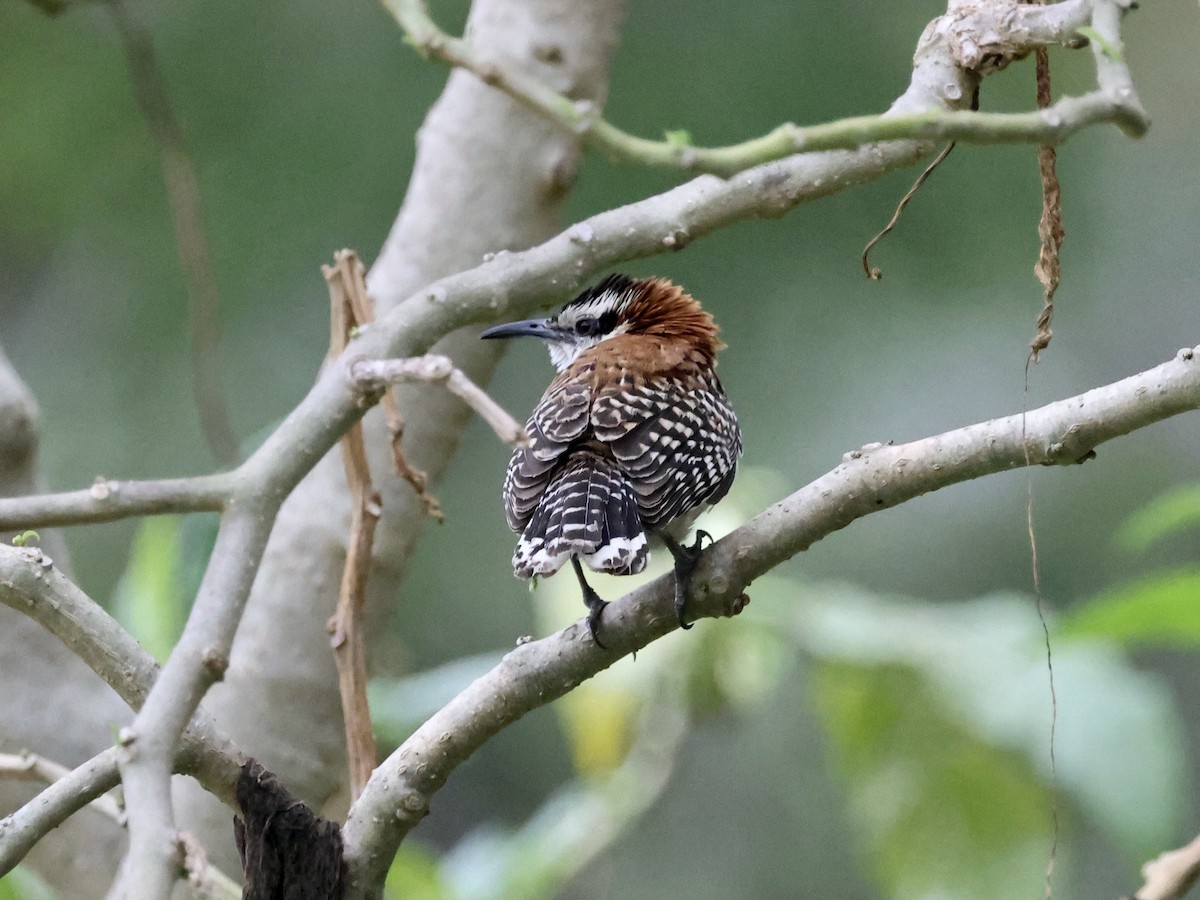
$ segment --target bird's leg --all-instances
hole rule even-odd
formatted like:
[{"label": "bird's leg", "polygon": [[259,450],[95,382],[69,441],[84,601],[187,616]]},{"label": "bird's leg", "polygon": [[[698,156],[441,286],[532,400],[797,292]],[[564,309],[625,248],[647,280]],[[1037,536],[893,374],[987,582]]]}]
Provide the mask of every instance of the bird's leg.
[{"label": "bird's leg", "polygon": [[697,530],[695,541],[688,547],[663,532],[659,535],[674,559],[675,586],[674,608],[681,629],[689,629],[693,626],[685,621],[687,593],[691,576],[699,560],[703,547],[703,541],[706,537],[712,543],[712,536],[703,530]]},{"label": "bird's leg", "polygon": [[583,599],[589,611],[587,622],[591,636],[595,644],[602,650],[608,649],[600,640],[598,636],[599,625],[603,611],[607,604],[594,590],[587,582],[581,565],[577,556],[572,555],[571,561],[583,593]]}]

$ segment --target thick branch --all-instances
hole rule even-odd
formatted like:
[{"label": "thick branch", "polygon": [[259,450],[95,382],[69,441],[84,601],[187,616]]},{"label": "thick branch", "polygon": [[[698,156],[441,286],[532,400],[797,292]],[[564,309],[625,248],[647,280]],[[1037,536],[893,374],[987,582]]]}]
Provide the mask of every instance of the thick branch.
[{"label": "thick branch", "polygon": [[[693,577],[689,609],[697,617],[723,616],[739,611],[741,593],[754,579],[856,519],[950,485],[1031,464],[1068,465],[1086,459],[1098,444],[1177,414],[1200,408],[1200,362],[1189,348],[1172,361],[1119,382],[1029,412],[992,420],[903,445],[875,445],[848,453],[835,469],[756,516],[706,551]],[[344,831],[354,897],[373,896],[401,839],[428,811],[430,800],[451,773],[490,737],[526,713],[565,694],[587,678],[679,627],[673,611],[673,575],[666,575],[612,603],[605,611],[605,651],[595,645],[583,620],[548,638],[520,645],[431,718],[377,769],[358,803],[353,806]]]},{"label": "thick branch", "polygon": [[312,457],[302,471],[283,466],[256,474],[254,465],[246,475],[261,474],[245,483],[254,487],[234,496],[223,517],[214,549],[184,633],[158,676],[133,724],[122,730],[120,768],[126,796],[130,830],[130,855],[112,895],[130,899],[169,897],[180,862],[170,791],[176,745],[208,688],[224,674],[234,635],[281,499],[316,460]]}]

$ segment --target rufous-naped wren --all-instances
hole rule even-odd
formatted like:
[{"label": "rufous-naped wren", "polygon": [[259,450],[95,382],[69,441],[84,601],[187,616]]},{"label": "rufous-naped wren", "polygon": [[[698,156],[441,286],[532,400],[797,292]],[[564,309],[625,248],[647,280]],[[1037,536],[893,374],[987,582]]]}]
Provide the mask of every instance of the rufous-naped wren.
[{"label": "rufous-naped wren", "polygon": [[513,558],[514,575],[525,579],[554,574],[570,559],[583,591],[592,638],[601,646],[597,629],[605,603],[587,583],[580,561],[593,570],[622,575],[641,573],[649,558],[651,539],[666,545],[675,560],[675,611],[684,629],[687,582],[701,549],[702,531],[690,547],[681,544],[696,516],[726,495],[734,478],[742,443],[736,415],[715,372],[719,328],[694,298],[669,280],[612,275],[567,303],[556,316],[509,323],[483,331],[482,338],[536,337],[546,341],[557,374],[527,422],[528,444],[513,452],[502,488],[508,526],[520,535]]}]

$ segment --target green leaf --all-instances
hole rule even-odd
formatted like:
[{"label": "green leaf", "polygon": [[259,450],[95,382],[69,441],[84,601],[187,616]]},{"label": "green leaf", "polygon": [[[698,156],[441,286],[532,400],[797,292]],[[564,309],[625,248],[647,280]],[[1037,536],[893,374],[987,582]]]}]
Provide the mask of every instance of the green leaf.
[{"label": "green leaf", "polygon": [[113,594],[113,614],[158,661],[164,661],[177,641],[199,586],[215,541],[220,518],[214,514],[198,514],[185,517],[165,516],[145,519],[138,528],[126,567]]},{"label": "green leaf", "polygon": [[176,577],[179,558],[177,535],[181,520],[178,516],[148,518],[141,523],[135,536],[128,564],[115,589],[113,600],[113,614],[159,662],[165,661],[181,632],[184,620],[182,595]]},{"label": "green leaf", "polygon": [[437,860],[429,852],[412,841],[407,841],[400,847],[389,870],[384,890],[384,900],[444,900],[449,896],[442,883]]},{"label": "green leaf", "polygon": [[665,130],[664,135],[665,141],[674,148],[680,148],[691,147],[693,144],[693,139],[689,131],[681,128],[676,130]]},{"label": "green leaf", "polygon": [[[831,732],[869,853],[890,897],[932,896],[932,873],[963,900],[1032,894],[1048,855],[1050,699],[1044,640],[1032,598],[998,596],[952,605],[873,597],[853,588],[808,588],[796,612],[793,633],[820,665],[816,687],[819,712]],[[1171,841],[1183,814],[1181,784],[1187,784],[1181,724],[1169,691],[1157,680],[1134,670],[1110,642],[1056,634],[1052,646],[1057,705],[1056,770],[1061,788],[1127,852],[1130,866]],[[997,873],[1005,869],[1030,875],[1030,888],[1019,891]],[[981,821],[980,798],[993,807],[994,820]],[[1031,821],[1030,803],[1038,808],[1037,822]]]},{"label": "green leaf", "polygon": [[1093,637],[1110,639],[1129,647],[1152,645],[1176,647],[1193,647],[1200,642],[1200,568],[1181,568],[1152,575],[1103,593],[1086,604],[1078,607],[1063,619],[1057,632],[1069,638]]},{"label": "green leaf", "polygon": [[58,896],[35,871],[24,865],[18,865],[0,880],[0,900],[58,900]]},{"label": "green leaf", "polygon": [[1051,843],[1048,795],[1030,764],[1019,753],[993,746],[965,728],[938,698],[921,672],[902,666],[869,666],[832,662],[818,667],[812,687],[818,712],[829,731],[849,793],[851,819],[858,824],[877,875],[888,897],[904,900],[953,895],[964,900],[1006,900],[1018,896],[1036,896]]},{"label": "green leaf", "polygon": [[1200,485],[1193,485],[1171,491],[1155,499],[1126,520],[1117,533],[1117,543],[1125,549],[1135,552],[1142,552],[1164,537],[1187,529],[1200,527]]}]

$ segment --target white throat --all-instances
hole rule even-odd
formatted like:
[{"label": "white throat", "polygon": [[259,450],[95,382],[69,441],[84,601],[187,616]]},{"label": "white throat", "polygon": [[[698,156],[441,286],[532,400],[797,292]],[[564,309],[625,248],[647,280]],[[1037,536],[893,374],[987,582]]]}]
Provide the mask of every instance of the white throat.
[{"label": "white throat", "polygon": [[548,348],[551,360],[557,371],[561,372],[567,368],[585,351],[595,346],[601,341],[597,338],[580,338],[573,341],[549,341]]}]

